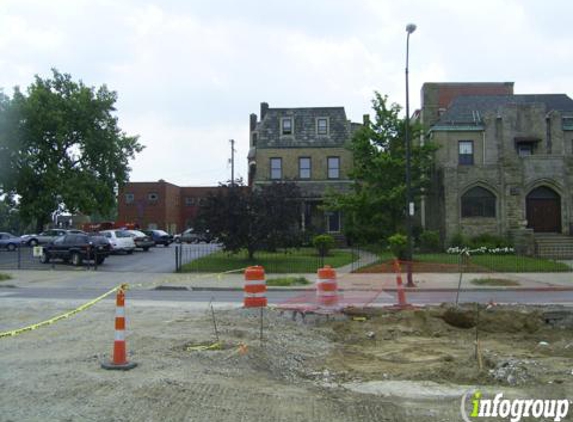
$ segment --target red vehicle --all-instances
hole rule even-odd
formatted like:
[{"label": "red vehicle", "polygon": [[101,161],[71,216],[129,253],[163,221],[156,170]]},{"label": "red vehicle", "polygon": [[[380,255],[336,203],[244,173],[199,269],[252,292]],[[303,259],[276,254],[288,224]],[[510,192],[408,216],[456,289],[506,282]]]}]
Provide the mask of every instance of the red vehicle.
[{"label": "red vehicle", "polygon": [[121,222],[103,222],[99,223],[86,223],[82,225],[82,229],[87,232],[99,232],[105,230],[121,229],[130,230],[134,230],[139,229],[139,225],[137,223]]}]

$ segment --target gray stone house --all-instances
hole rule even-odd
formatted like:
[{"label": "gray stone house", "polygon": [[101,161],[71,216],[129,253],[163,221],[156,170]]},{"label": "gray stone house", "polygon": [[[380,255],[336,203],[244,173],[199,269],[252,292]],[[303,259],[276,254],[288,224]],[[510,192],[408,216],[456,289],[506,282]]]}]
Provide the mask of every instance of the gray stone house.
[{"label": "gray stone house", "polygon": [[[513,90],[513,83],[489,84],[428,84],[427,94],[422,87],[422,99],[433,104],[429,94],[435,95],[436,88],[447,87],[451,102],[445,107],[440,107],[438,114],[426,112],[426,119],[422,119],[426,132],[426,138],[440,146],[436,154],[436,167],[433,193],[424,199],[422,220],[428,229],[439,229],[446,244],[456,232],[471,236],[485,233],[531,237],[541,237],[545,234],[573,236],[573,100],[564,94],[516,95],[512,93],[500,95],[495,92]],[[475,87],[471,94],[485,90],[486,95],[464,95],[462,88]],[[461,95],[452,94],[452,85]],[[420,115],[424,116],[424,106]]]},{"label": "gray stone house", "polygon": [[325,232],[340,235],[342,228],[342,220],[339,212],[325,212],[318,209],[327,191],[347,192],[353,183],[348,177],[353,164],[352,153],[347,149],[353,131],[361,125],[349,122],[343,107],[281,108],[270,108],[268,104],[263,102],[260,108],[260,121],[255,113],[250,115],[250,148],[248,156],[249,174],[249,186],[255,189],[259,186],[277,181],[291,181],[299,185],[303,198],[300,221],[302,231],[312,234]]}]

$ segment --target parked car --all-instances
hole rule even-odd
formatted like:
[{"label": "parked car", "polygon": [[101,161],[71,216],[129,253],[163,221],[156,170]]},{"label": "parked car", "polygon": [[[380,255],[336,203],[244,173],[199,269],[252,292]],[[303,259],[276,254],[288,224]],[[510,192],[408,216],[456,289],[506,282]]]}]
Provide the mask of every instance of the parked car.
[{"label": "parked car", "polygon": [[26,234],[21,236],[22,242],[30,246],[36,246],[40,244],[45,244],[50,242],[56,239],[57,237],[62,236],[67,234],[67,230],[61,229],[51,229],[43,232],[39,234]]},{"label": "parked car", "polygon": [[105,230],[100,232],[101,235],[107,238],[111,246],[112,252],[125,252],[128,254],[132,254],[136,247],[133,237],[125,230]]},{"label": "parked car", "polygon": [[168,247],[173,241],[173,236],[162,230],[142,230],[146,235],[150,236],[153,241],[154,241],[155,245],[161,244],[165,247]]},{"label": "parked car", "polygon": [[150,249],[148,248],[155,246],[155,242],[151,238],[151,237],[142,232],[138,230],[125,230],[133,237],[136,247],[136,248],[140,248],[146,252]]},{"label": "parked car", "polygon": [[209,243],[214,240],[211,235],[208,230],[203,232],[204,231],[197,231],[193,228],[189,228],[180,234],[175,236],[174,240],[178,243],[198,243],[202,242]]},{"label": "parked car", "polygon": [[107,239],[99,235],[92,236],[84,234],[67,234],[57,238],[42,247],[42,255],[40,259],[41,263],[48,263],[54,259],[60,259],[66,262],[70,262],[76,266],[81,265],[84,260],[93,260],[97,265],[101,265],[109,255],[111,251],[111,246]]},{"label": "parked car", "polygon": [[88,233],[82,230],[78,229],[70,229],[66,231],[68,232],[66,233],[71,234],[85,234],[87,235]]},{"label": "parked car", "polygon": [[0,249],[4,248],[8,250],[9,251],[13,251],[17,249],[21,243],[21,238],[13,235],[13,234],[6,232],[0,232]]}]

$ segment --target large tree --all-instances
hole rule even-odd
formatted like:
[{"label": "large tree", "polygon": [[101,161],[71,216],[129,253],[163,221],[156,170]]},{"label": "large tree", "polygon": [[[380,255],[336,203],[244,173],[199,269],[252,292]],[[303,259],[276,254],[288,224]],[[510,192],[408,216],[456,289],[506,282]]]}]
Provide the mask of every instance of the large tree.
[{"label": "large tree", "polygon": [[254,190],[236,183],[232,186],[223,184],[216,194],[211,194],[201,206],[199,217],[200,224],[203,229],[207,229],[221,241],[226,251],[237,252],[243,249],[248,251],[249,258],[253,259],[255,252],[259,250],[273,250],[280,247],[291,247],[296,245],[299,238],[298,223],[300,212],[300,191],[294,183],[288,182],[277,182]]},{"label": "large tree", "polygon": [[[350,145],[354,158],[354,167],[351,176],[355,181],[353,190],[347,194],[332,194],[328,198],[326,207],[343,211],[345,216],[345,232],[350,239],[363,242],[379,242],[385,240],[389,235],[403,230],[406,216],[406,185],[405,170],[406,166],[405,147],[405,120],[400,117],[401,107],[394,103],[389,105],[387,97],[376,92],[372,101],[374,116],[354,134]],[[416,124],[410,126],[412,145],[412,188],[415,198],[419,197],[422,189],[428,187],[428,173],[432,164],[432,157],[435,147],[429,143],[419,145],[420,128]]]},{"label": "large tree", "polygon": [[42,79],[38,75],[24,93],[16,87],[12,98],[0,96],[0,193],[17,198],[20,217],[27,222],[35,221],[37,230],[41,230],[45,223],[49,222],[51,214],[59,207],[71,212],[108,214],[115,206],[118,187],[128,181],[130,159],[143,149],[136,136],[128,136],[118,126],[115,105],[117,94],[104,85],[96,89],[72,80],[71,76],[52,69],[52,78]]}]

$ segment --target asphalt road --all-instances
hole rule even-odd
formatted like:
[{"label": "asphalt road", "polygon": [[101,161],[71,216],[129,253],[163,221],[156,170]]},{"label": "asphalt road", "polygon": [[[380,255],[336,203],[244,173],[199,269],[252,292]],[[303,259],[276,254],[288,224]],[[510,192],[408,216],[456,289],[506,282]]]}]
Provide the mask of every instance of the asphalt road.
[{"label": "asphalt road", "polygon": [[[112,255],[108,257],[102,265],[98,267],[98,271],[109,272],[129,272],[152,273],[173,273],[175,270],[175,253],[176,245],[172,243],[169,247],[159,246],[152,248],[146,252],[137,249],[132,255],[122,254]],[[75,270],[76,268],[69,264],[65,264],[60,261],[50,264],[41,264],[38,258],[32,256],[32,249],[27,247],[22,247],[20,251],[8,252],[3,249],[0,253],[0,270],[5,269],[48,269],[52,267],[58,270]],[[183,262],[190,262],[195,259],[209,254],[220,249],[219,245],[213,244],[185,244],[183,247]],[[85,263],[82,265],[85,267],[89,264]]]},{"label": "asphalt road", "polygon": [[[462,291],[459,298],[460,303],[488,303],[492,301],[499,304],[506,303],[539,304],[554,304],[573,305],[573,291],[507,291]],[[243,292],[238,290],[183,290],[130,290],[127,294],[127,300],[134,300],[180,302],[209,302],[209,301],[240,304],[243,300]],[[34,288],[5,288],[0,290],[0,300],[11,299],[46,299],[69,300],[90,300],[104,293],[103,289]],[[456,292],[435,291],[408,292],[408,303],[421,305],[430,304],[438,304],[446,302],[455,302]],[[300,291],[270,290],[266,293],[270,304],[278,305],[295,300],[299,303],[303,303],[305,299],[312,297],[312,293]],[[395,293],[383,293],[373,303],[379,305],[390,305],[396,303]],[[109,300],[114,300],[114,296],[110,296]]]}]

